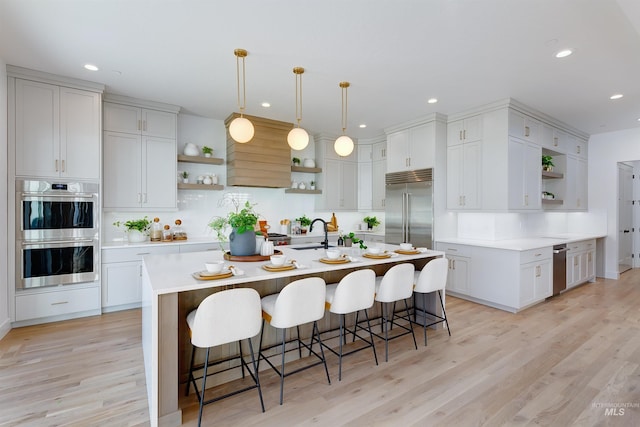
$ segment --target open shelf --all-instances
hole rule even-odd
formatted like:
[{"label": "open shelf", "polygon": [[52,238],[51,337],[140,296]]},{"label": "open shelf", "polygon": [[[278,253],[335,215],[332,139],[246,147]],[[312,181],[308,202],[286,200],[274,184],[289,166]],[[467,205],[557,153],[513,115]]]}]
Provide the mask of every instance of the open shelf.
[{"label": "open shelf", "polygon": [[544,204],[551,205],[559,205],[563,204],[563,200],[559,199],[542,199],[542,203]]},{"label": "open shelf", "polygon": [[286,190],[285,188],[285,193],[304,194],[322,194],[322,190],[299,189],[291,188],[287,188]]},{"label": "open shelf", "polygon": [[311,167],[295,166],[291,166],[291,170],[292,172],[313,173],[321,173],[322,169],[317,167],[309,168]]},{"label": "open shelf", "polygon": [[216,191],[223,190],[224,186],[216,184],[213,185],[209,184],[186,183],[185,183],[178,183],[178,189],[193,190],[205,190]]},{"label": "open shelf", "polygon": [[196,163],[216,165],[220,165],[224,164],[224,159],[212,157],[196,156],[179,155],[177,157],[178,162],[191,163]]},{"label": "open shelf", "polygon": [[564,177],[562,173],[546,171],[543,170],[542,173],[542,179],[561,179]]}]

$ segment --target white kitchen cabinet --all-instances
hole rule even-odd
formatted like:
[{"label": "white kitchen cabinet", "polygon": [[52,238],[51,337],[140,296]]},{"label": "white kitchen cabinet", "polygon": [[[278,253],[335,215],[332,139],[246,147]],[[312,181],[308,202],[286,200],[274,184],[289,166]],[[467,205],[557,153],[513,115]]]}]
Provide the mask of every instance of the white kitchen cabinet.
[{"label": "white kitchen cabinet", "polygon": [[428,123],[391,133],[387,134],[387,172],[396,172],[428,168],[433,168],[435,161],[435,125],[433,121]]},{"label": "white kitchen cabinet", "polygon": [[509,109],[509,123],[508,127],[510,136],[516,137],[534,143],[541,144],[542,134],[542,123],[538,120],[534,118],[513,109]]},{"label": "white kitchen cabinet", "polygon": [[358,210],[371,210],[373,205],[372,204],[373,176],[372,178],[372,161],[366,162],[359,162],[357,166],[358,174],[357,178],[358,184]]},{"label": "white kitchen cabinet", "polygon": [[446,287],[446,292],[450,292],[459,293],[465,295],[469,295],[469,274],[471,261],[470,254],[470,247],[461,245],[438,243],[437,250],[445,252],[445,256],[448,260],[448,271]]},{"label": "white kitchen cabinet", "polygon": [[372,210],[385,210],[386,184],[386,160],[372,161]]},{"label": "white kitchen cabinet", "polygon": [[483,137],[483,118],[481,114],[453,121],[447,124],[447,146],[451,146],[466,143],[481,141]]},{"label": "white kitchen cabinet", "polygon": [[387,142],[385,141],[381,141],[383,142],[379,142],[372,144],[372,161],[386,161],[387,157]]},{"label": "white kitchen cabinet", "polygon": [[509,171],[508,190],[509,210],[539,210],[541,207],[541,176],[540,171],[541,155],[541,147],[535,144],[514,138],[510,138],[508,146],[508,167]]},{"label": "white kitchen cabinet", "polygon": [[102,277],[102,311],[107,312],[140,307],[141,303],[142,269],[142,258],[146,255],[155,255],[179,253],[181,244],[169,243],[160,246],[148,246],[101,249],[102,261],[101,273]]},{"label": "white kitchen cabinet", "polygon": [[101,93],[27,80],[15,79],[15,123],[10,124],[15,127],[15,176],[29,176],[33,177],[99,180],[100,174]]},{"label": "white kitchen cabinet", "polygon": [[482,188],[482,141],[476,141],[447,147],[447,208],[453,210],[462,210],[467,209],[476,210],[481,208],[482,198],[481,190]]},{"label": "white kitchen cabinet", "polygon": [[173,139],[177,139],[177,118],[175,113],[150,109],[142,108],[135,106],[109,102],[104,102],[104,130],[118,132]]},{"label": "white kitchen cabinet", "polygon": [[133,208],[154,209],[176,209],[176,139],[157,138],[123,133],[105,131],[104,136],[104,209],[129,209]]},{"label": "white kitchen cabinet", "polygon": [[586,211],[588,207],[587,193],[588,181],[587,160],[573,155],[566,155],[566,173],[565,175],[566,189],[564,201],[564,209],[569,210],[573,210]]},{"label": "white kitchen cabinet", "polygon": [[567,257],[566,262],[567,263],[566,274],[567,289],[571,288],[586,282],[595,280],[595,260],[596,248],[595,239],[579,242],[575,242],[568,245]]},{"label": "white kitchen cabinet", "polygon": [[91,284],[66,285],[61,290],[56,287],[47,287],[19,293],[15,298],[15,321],[23,325],[41,323],[45,321],[52,321],[99,314],[100,310],[100,284],[89,283]]},{"label": "white kitchen cabinet", "polygon": [[[552,286],[553,282],[552,273],[552,261],[551,257],[543,257],[542,251],[537,251],[536,254],[540,254],[541,259],[533,262],[522,263],[520,267],[520,282],[519,307],[525,307],[536,302],[538,302],[552,295]],[[526,258],[526,254],[522,254],[521,259]]]},{"label": "white kitchen cabinet", "polygon": [[350,155],[345,157],[341,157],[336,154],[333,147],[335,138],[329,136],[319,135],[315,137],[317,162],[322,166],[322,174],[319,174],[319,188],[323,192],[316,197],[316,210],[322,210],[341,211],[358,209],[358,174],[357,149]]}]

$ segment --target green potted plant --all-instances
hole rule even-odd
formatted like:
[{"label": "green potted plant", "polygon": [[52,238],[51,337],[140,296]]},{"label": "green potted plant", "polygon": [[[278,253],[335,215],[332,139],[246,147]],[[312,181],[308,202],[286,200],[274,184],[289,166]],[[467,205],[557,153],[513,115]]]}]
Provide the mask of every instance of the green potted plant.
[{"label": "green potted plant", "polygon": [[311,221],[305,214],[301,217],[294,219],[300,223],[301,231],[302,234],[306,234],[307,230],[307,228],[311,225]]},{"label": "green potted plant", "polygon": [[206,157],[212,157],[213,153],[213,149],[212,148],[207,146],[203,146],[202,148],[202,152],[205,158]]},{"label": "green potted plant", "polygon": [[349,234],[345,236],[344,240],[346,248],[347,247],[351,247],[353,243],[354,244],[359,244],[361,250],[362,249],[367,249],[367,247],[364,243],[364,241],[356,237],[354,233],[350,232]]},{"label": "green potted plant", "polygon": [[374,216],[366,216],[363,220],[366,224],[367,222],[368,229],[372,231],[373,227],[380,225],[380,221]]},{"label": "green potted plant", "polygon": [[119,227],[124,227],[126,232],[128,241],[132,243],[145,241],[150,229],[151,223],[147,216],[146,216],[141,219],[123,221],[117,221],[113,223],[114,226]]},{"label": "green potted plant", "polygon": [[293,156],[292,161],[293,165],[296,166],[300,166],[301,161],[300,158],[294,157]]},{"label": "green potted plant", "polygon": [[188,181],[189,173],[187,171],[183,171],[181,174],[182,180],[183,178],[183,183],[188,183]]},{"label": "green potted plant", "polygon": [[315,181],[311,180],[313,181],[310,181],[310,188],[311,190],[315,190],[316,189],[316,185]]},{"label": "green potted plant", "polygon": [[552,156],[548,155],[542,155],[542,167],[544,171],[549,171],[550,173],[553,169],[554,165]]},{"label": "green potted plant", "polygon": [[[254,209],[255,205],[247,201],[241,206],[237,200],[231,199],[235,206],[235,210],[228,213],[226,217],[216,217],[207,225],[215,231],[222,250],[224,250],[222,242],[230,241],[230,251],[231,255],[244,256],[255,254],[256,242],[254,228],[258,221],[259,216]],[[226,230],[229,226],[232,230],[227,237]]]}]

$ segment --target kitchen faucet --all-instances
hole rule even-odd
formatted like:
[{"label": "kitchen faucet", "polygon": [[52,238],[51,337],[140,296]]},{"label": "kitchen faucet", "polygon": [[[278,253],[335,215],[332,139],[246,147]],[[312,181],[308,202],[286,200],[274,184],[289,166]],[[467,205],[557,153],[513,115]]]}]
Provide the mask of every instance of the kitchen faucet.
[{"label": "kitchen faucet", "polygon": [[316,218],[311,222],[309,230],[311,232],[313,229],[313,225],[316,221],[320,221],[323,223],[324,227],[324,231],[325,237],[323,242],[322,242],[325,249],[328,249],[328,231],[327,222],[324,220],[320,218]]}]

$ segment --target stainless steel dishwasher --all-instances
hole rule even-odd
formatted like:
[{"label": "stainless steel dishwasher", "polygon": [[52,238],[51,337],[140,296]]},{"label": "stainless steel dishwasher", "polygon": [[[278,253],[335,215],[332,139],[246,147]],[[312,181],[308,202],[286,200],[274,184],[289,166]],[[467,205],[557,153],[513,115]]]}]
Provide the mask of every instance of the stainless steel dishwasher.
[{"label": "stainless steel dishwasher", "polygon": [[562,244],[553,246],[553,295],[557,295],[561,292],[566,289],[566,253],[568,249],[566,244]]}]

